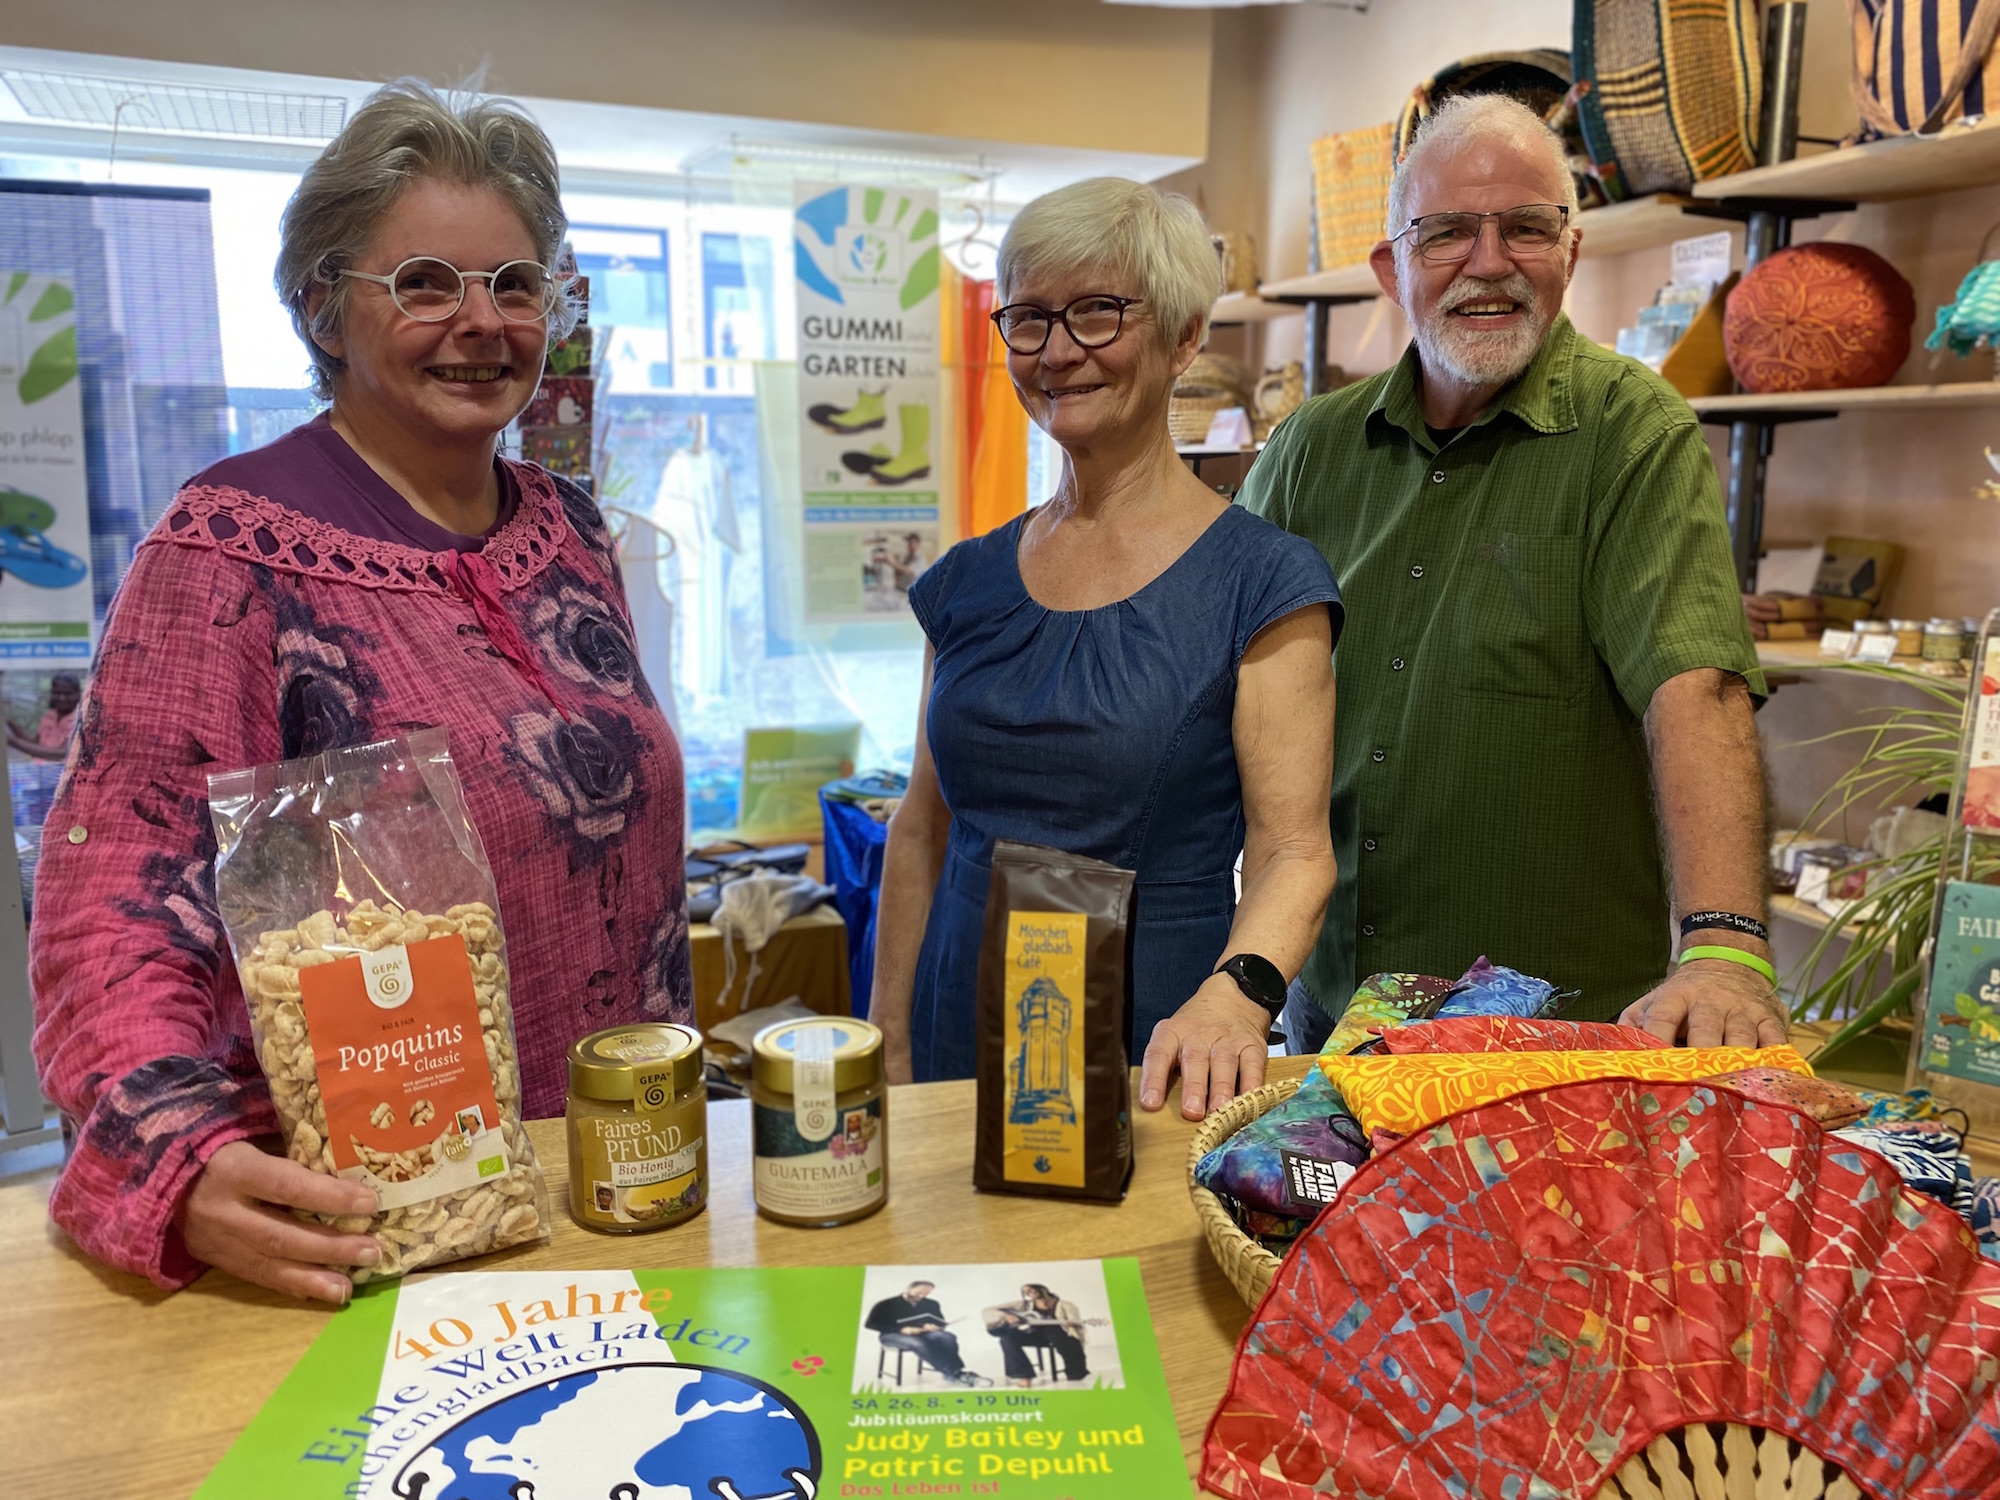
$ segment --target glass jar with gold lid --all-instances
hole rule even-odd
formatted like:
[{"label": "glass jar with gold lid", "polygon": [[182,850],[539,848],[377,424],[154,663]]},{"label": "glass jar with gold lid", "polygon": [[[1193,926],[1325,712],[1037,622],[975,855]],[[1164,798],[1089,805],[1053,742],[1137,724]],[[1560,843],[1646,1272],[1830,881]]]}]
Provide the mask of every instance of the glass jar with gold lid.
[{"label": "glass jar with gold lid", "polygon": [[888,1192],[885,1066],[882,1032],[868,1022],[842,1018],[815,1018],[777,1023],[760,1031],[753,1040],[753,1192],[759,1212],[778,1222],[803,1227],[834,1227],[875,1213],[886,1201]]},{"label": "glass jar with gold lid", "polygon": [[701,1033],[683,1024],[645,1023],[604,1030],[581,1038],[569,1048],[567,1124],[571,1212],[584,1228],[609,1233],[638,1233],[665,1228],[693,1217],[705,1206],[708,1190],[705,1089]]}]

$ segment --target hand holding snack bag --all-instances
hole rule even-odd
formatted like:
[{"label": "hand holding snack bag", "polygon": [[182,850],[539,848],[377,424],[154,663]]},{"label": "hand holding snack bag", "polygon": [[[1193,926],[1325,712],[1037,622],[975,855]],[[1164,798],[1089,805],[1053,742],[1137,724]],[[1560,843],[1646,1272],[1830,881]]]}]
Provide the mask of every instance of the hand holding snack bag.
[{"label": "hand holding snack bag", "polygon": [[490,866],[468,814],[442,730],[424,730],[406,737],[210,777],[210,807],[218,838],[217,898],[238,964],[259,1057],[290,1158],[314,1170],[361,1183],[378,1194],[380,1214],[320,1220],[345,1231],[371,1233],[383,1252],[380,1265],[352,1270],[355,1283],[548,1237],[551,1220],[545,1181],[522,1123],[504,939]]}]

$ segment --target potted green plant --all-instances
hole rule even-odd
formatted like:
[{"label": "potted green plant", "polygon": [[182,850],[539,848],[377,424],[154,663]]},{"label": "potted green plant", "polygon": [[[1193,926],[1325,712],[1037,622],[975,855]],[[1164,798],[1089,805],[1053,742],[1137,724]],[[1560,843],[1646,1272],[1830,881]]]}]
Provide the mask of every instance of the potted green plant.
[{"label": "potted green plant", "polygon": [[[1941,862],[1950,841],[1947,828],[1893,858],[1867,861],[1865,894],[1817,936],[1793,973],[1801,983],[1812,980],[1837,943],[1846,940],[1846,951],[1829,971],[1797,996],[1792,1012],[1796,1020],[1843,1021],[1815,1056],[1823,1060],[1890,1017],[1907,1012],[1922,979],[1922,953],[1931,930]],[[1827,789],[1808,815],[1802,831],[1817,832],[1833,825],[1858,805],[1866,809],[1889,805],[1914,793],[1924,796],[1953,791],[1961,745],[1968,680],[1927,677],[1892,667],[1847,663],[1831,670],[1877,677],[1916,689],[1930,701],[1922,705],[1899,705],[1873,710],[1867,720],[1800,743],[1806,745],[1860,741],[1860,758]],[[1968,879],[2000,878],[2000,855],[1983,853],[1983,841],[1971,850]]]}]

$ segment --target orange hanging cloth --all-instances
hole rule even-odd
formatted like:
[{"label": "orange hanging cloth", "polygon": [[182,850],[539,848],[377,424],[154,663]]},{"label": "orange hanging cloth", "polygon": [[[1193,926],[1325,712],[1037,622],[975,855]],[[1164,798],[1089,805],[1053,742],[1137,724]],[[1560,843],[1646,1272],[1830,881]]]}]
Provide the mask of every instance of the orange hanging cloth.
[{"label": "orange hanging cloth", "polygon": [[[1028,419],[1017,398],[1007,371],[1005,345],[988,319],[986,343],[967,346],[989,350],[979,389],[982,395],[969,489],[969,504],[961,503],[966,515],[965,536],[980,536],[1022,513],[1027,508]],[[975,367],[968,367],[968,378],[980,373]],[[990,298],[992,283],[982,283]]]}]

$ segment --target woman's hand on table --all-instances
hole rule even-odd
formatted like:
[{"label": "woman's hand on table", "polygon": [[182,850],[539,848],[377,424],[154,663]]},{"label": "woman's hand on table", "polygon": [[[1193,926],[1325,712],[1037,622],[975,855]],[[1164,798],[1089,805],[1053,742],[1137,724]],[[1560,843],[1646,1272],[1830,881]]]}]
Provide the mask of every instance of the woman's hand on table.
[{"label": "woman's hand on table", "polygon": [[182,1231],[189,1252],[199,1260],[253,1283],[293,1296],[344,1304],[353,1291],[344,1267],[377,1265],[381,1253],[373,1238],[299,1220],[288,1211],[293,1208],[335,1217],[379,1213],[376,1193],[353,1182],[319,1173],[242,1140],[219,1147],[196,1179],[182,1209]]},{"label": "woman's hand on table", "polygon": [[1197,1120],[1228,1103],[1236,1094],[1262,1085],[1269,1054],[1270,1012],[1244,994],[1231,977],[1220,975],[1211,977],[1176,1013],[1156,1026],[1144,1054],[1139,1100],[1141,1108],[1155,1112],[1163,1106],[1169,1081],[1177,1067],[1182,1079],[1181,1111],[1185,1119]]}]

